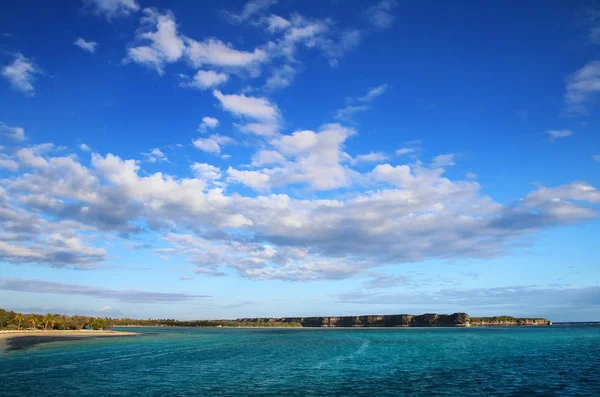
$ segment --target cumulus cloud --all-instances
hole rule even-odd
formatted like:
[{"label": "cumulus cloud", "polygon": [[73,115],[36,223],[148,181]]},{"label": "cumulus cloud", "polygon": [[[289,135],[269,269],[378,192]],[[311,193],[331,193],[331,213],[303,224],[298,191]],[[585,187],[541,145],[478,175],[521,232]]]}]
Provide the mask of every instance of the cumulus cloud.
[{"label": "cumulus cloud", "polygon": [[271,91],[290,86],[302,64],[295,58],[299,48],[315,50],[327,57],[331,66],[337,65],[339,58],[359,44],[363,33],[355,29],[339,29],[331,19],[310,19],[296,13],[287,19],[277,15],[264,16],[262,12],[272,5],[275,1],[263,0],[254,0],[247,3],[239,14],[229,14],[233,21],[241,22],[251,20],[253,26],[265,27],[274,37],[262,45],[249,49],[238,49],[231,44],[214,37],[199,40],[180,34],[172,12],[160,13],[154,9],[144,9],[140,28],[136,35],[135,44],[129,48],[125,62],[132,62],[152,68],[162,75],[166,65],[183,58],[190,65],[197,69],[203,69],[191,83],[185,83],[181,85],[191,85],[204,89],[216,86],[226,81],[227,76],[234,74],[243,78],[260,76],[263,65],[274,64],[271,75],[267,80],[263,88]]},{"label": "cumulus cloud", "polygon": [[110,20],[114,18],[127,16],[138,11],[141,8],[135,0],[85,0],[88,6],[97,14],[105,17]]},{"label": "cumulus cloud", "polygon": [[206,152],[216,154],[220,154],[222,147],[235,141],[232,138],[218,134],[214,134],[206,138],[199,138],[193,141],[193,145],[198,149]]},{"label": "cumulus cloud", "polygon": [[24,129],[21,127],[10,126],[2,122],[0,122],[0,132],[11,139],[17,141],[22,141],[26,139]]},{"label": "cumulus cloud", "polygon": [[[309,130],[297,131],[290,135],[279,136],[269,142],[276,151],[259,152],[253,163],[268,164],[281,163],[273,168],[266,168],[242,174],[247,178],[235,178],[239,174],[229,175],[237,181],[252,187],[259,186],[262,191],[268,188],[297,184],[301,184],[316,190],[329,190],[347,186],[352,183],[355,172],[341,163],[348,157],[343,151],[343,145],[347,138],[354,134],[354,130],[342,126],[338,124],[326,124],[317,132]],[[249,174],[252,176],[251,183],[247,183]],[[285,161],[281,162],[281,158],[285,158]],[[261,185],[256,185],[259,180]],[[264,161],[268,159],[272,161]]]},{"label": "cumulus cloud", "polygon": [[291,26],[291,22],[283,17],[273,14],[264,19],[267,26],[267,30],[272,33],[284,30]]},{"label": "cumulus cloud", "polygon": [[212,181],[217,180],[221,178],[221,171],[218,167],[205,163],[200,163],[196,162],[190,167],[196,178],[205,181]]},{"label": "cumulus cloud", "polygon": [[94,53],[98,44],[97,42],[91,41],[86,41],[86,40],[82,38],[78,38],[73,44],[82,49],[91,53]]},{"label": "cumulus cloud", "polygon": [[223,94],[220,90],[216,90],[212,93],[219,101],[223,109],[242,119],[252,121],[239,127],[242,131],[259,135],[272,135],[277,132],[281,116],[277,105],[262,97],[252,97],[241,94]]},{"label": "cumulus cloud", "polygon": [[85,151],[83,152],[87,152],[91,151],[91,149],[87,144],[83,143],[79,145],[80,150]]},{"label": "cumulus cloud", "polygon": [[[110,154],[93,153],[89,165],[81,164],[76,157],[47,144],[20,147],[0,158],[15,163],[17,172],[6,175],[0,190],[0,260],[15,264],[87,269],[112,266],[110,248],[96,245],[100,236],[129,239],[141,232],[154,233],[164,239],[164,245],[155,249],[159,255],[180,256],[191,263],[198,274],[220,276],[233,273],[252,279],[310,280],[341,279],[371,274],[378,267],[433,259],[488,258],[504,255],[529,235],[548,228],[588,221],[597,218],[600,192],[585,181],[550,187],[539,186],[512,205],[502,205],[481,192],[481,186],[475,181],[453,180],[444,175],[452,159],[446,159],[435,167],[420,163],[378,164],[368,172],[360,173],[349,168],[349,157],[344,150],[344,144],[355,132],[337,124],[328,124],[315,131],[305,130],[286,135],[277,135],[266,141],[246,168],[228,168],[226,172],[209,163],[194,163],[191,168],[192,177],[183,178],[163,172],[149,173],[142,168],[144,163]],[[269,193],[276,188],[291,185],[307,190],[329,190],[326,198],[300,198],[284,193]],[[229,184],[240,183],[258,191],[252,193],[228,192]],[[354,186],[352,195],[337,189]],[[206,146],[218,154],[222,144],[217,142],[218,148]],[[221,139],[212,135],[207,139]]]},{"label": "cumulus cloud", "polygon": [[207,117],[203,117],[202,121],[198,128],[199,133],[200,132],[205,132],[209,129],[213,129],[217,127],[219,123],[218,119],[211,117],[205,116]]},{"label": "cumulus cloud", "polygon": [[374,27],[383,29],[390,28],[393,24],[396,18],[392,13],[392,11],[397,5],[396,0],[383,0],[372,6],[367,9],[367,16],[369,20]]},{"label": "cumulus cloud", "polygon": [[40,69],[28,58],[23,55],[18,53],[12,63],[7,65],[2,68],[0,73],[10,84],[12,88],[25,94],[31,96],[35,95],[35,90],[33,84],[35,81],[35,75],[41,73]]},{"label": "cumulus cloud", "polygon": [[224,83],[228,80],[228,75],[224,73],[221,73],[210,70],[208,71],[201,70],[196,73],[193,79],[188,85],[192,87],[198,88],[204,90],[220,85]]},{"label": "cumulus cloud", "polygon": [[252,69],[270,59],[268,54],[264,49],[257,48],[252,51],[237,50],[230,45],[214,38],[207,39],[200,42],[186,37],[186,56],[195,67],[215,66],[213,67]]},{"label": "cumulus cloud", "polygon": [[[46,281],[33,279],[0,278],[0,290],[9,291],[28,292],[46,294],[54,294],[84,296],[89,296],[106,299],[112,299],[123,302],[132,303],[170,303],[191,301],[197,299],[211,297],[207,295],[144,291],[135,289],[115,290],[89,286]],[[110,310],[110,306],[105,306],[100,311]]]},{"label": "cumulus cloud", "polygon": [[184,41],[178,34],[174,14],[168,10],[164,15],[153,9],[144,9],[140,29],[137,35],[137,39],[148,44],[129,48],[126,61],[133,62],[155,69],[161,76],[164,72],[164,66],[168,63],[174,62],[182,57],[184,50]]},{"label": "cumulus cloud", "polygon": [[433,168],[446,167],[454,165],[455,154],[443,154],[435,157],[434,158],[431,165]]},{"label": "cumulus cloud", "polygon": [[155,163],[158,161],[168,161],[168,159],[164,153],[158,148],[154,148],[148,153],[142,153],[143,157],[144,155],[147,161],[151,163]]}]

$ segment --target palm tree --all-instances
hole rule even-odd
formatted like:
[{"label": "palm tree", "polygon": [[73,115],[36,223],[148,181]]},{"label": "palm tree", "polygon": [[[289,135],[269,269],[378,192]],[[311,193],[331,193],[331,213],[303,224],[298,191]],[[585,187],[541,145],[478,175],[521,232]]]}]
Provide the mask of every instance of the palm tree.
[{"label": "palm tree", "polygon": [[52,323],[52,328],[53,326],[54,320],[53,315],[49,313],[45,315],[42,322],[43,322],[44,326],[44,330],[47,330],[49,325]]},{"label": "palm tree", "polygon": [[19,313],[15,317],[15,321],[19,322],[18,323],[18,328],[20,331],[21,327],[21,324],[25,319],[24,315]]},{"label": "palm tree", "polygon": [[31,323],[32,329],[36,329],[38,324],[38,319],[35,317],[33,317],[30,319],[29,320],[30,325]]}]

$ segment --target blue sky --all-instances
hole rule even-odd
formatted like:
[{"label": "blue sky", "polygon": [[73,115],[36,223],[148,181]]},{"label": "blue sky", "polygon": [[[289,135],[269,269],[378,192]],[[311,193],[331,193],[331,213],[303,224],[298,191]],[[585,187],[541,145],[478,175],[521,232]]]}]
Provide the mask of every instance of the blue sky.
[{"label": "blue sky", "polygon": [[366,2],[264,0],[213,2],[113,0],[73,0],[45,4],[29,1],[1,5],[0,28],[0,306],[14,310],[139,317],[217,318],[465,311],[473,315],[547,316],[553,320],[600,320],[599,176],[600,10],[590,1],[501,3],[475,5],[471,2],[408,2],[389,0]]}]

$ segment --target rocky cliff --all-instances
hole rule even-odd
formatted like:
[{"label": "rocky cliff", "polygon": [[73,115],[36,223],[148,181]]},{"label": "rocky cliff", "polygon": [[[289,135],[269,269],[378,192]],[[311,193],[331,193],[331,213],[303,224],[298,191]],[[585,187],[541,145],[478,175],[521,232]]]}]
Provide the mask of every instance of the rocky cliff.
[{"label": "rocky cliff", "polygon": [[473,326],[530,326],[551,325],[552,322],[544,318],[518,318],[507,316],[500,316],[496,317],[470,317],[470,325]]},{"label": "rocky cliff", "polygon": [[324,317],[295,317],[273,318],[240,318],[235,321],[243,323],[254,323],[258,326],[268,323],[292,323],[299,324],[303,327],[448,327],[483,326],[506,326],[529,325],[548,325],[552,323],[548,320],[539,318],[517,318],[505,316],[499,317],[483,317],[471,318],[467,313],[456,313],[452,314],[434,314],[412,315],[407,314],[385,315],[346,316]]}]

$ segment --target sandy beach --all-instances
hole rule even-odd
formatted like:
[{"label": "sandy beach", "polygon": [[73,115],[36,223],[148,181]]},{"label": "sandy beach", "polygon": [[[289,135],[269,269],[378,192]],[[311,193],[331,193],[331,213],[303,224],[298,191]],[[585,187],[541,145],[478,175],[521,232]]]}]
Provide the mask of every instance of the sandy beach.
[{"label": "sandy beach", "polygon": [[101,331],[91,330],[50,330],[46,331],[40,330],[20,330],[16,331],[0,331],[0,350],[5,352],[23,350],[40,344],[61,341],[73,341],[88,338],[111,337],[133,336],[138,334],[133,332],[112,331],[106,330]]},{"label": "sandy beach", "polygon": [[46,330],[48,331],[40,330],[0,330],[0,339],[5,339],[24,336],[49,336],[53,337],[68,336],[95,336],[93,337],[102,336],[118,336],[137,335],[133,332],[129,332],[105,330]]}]

